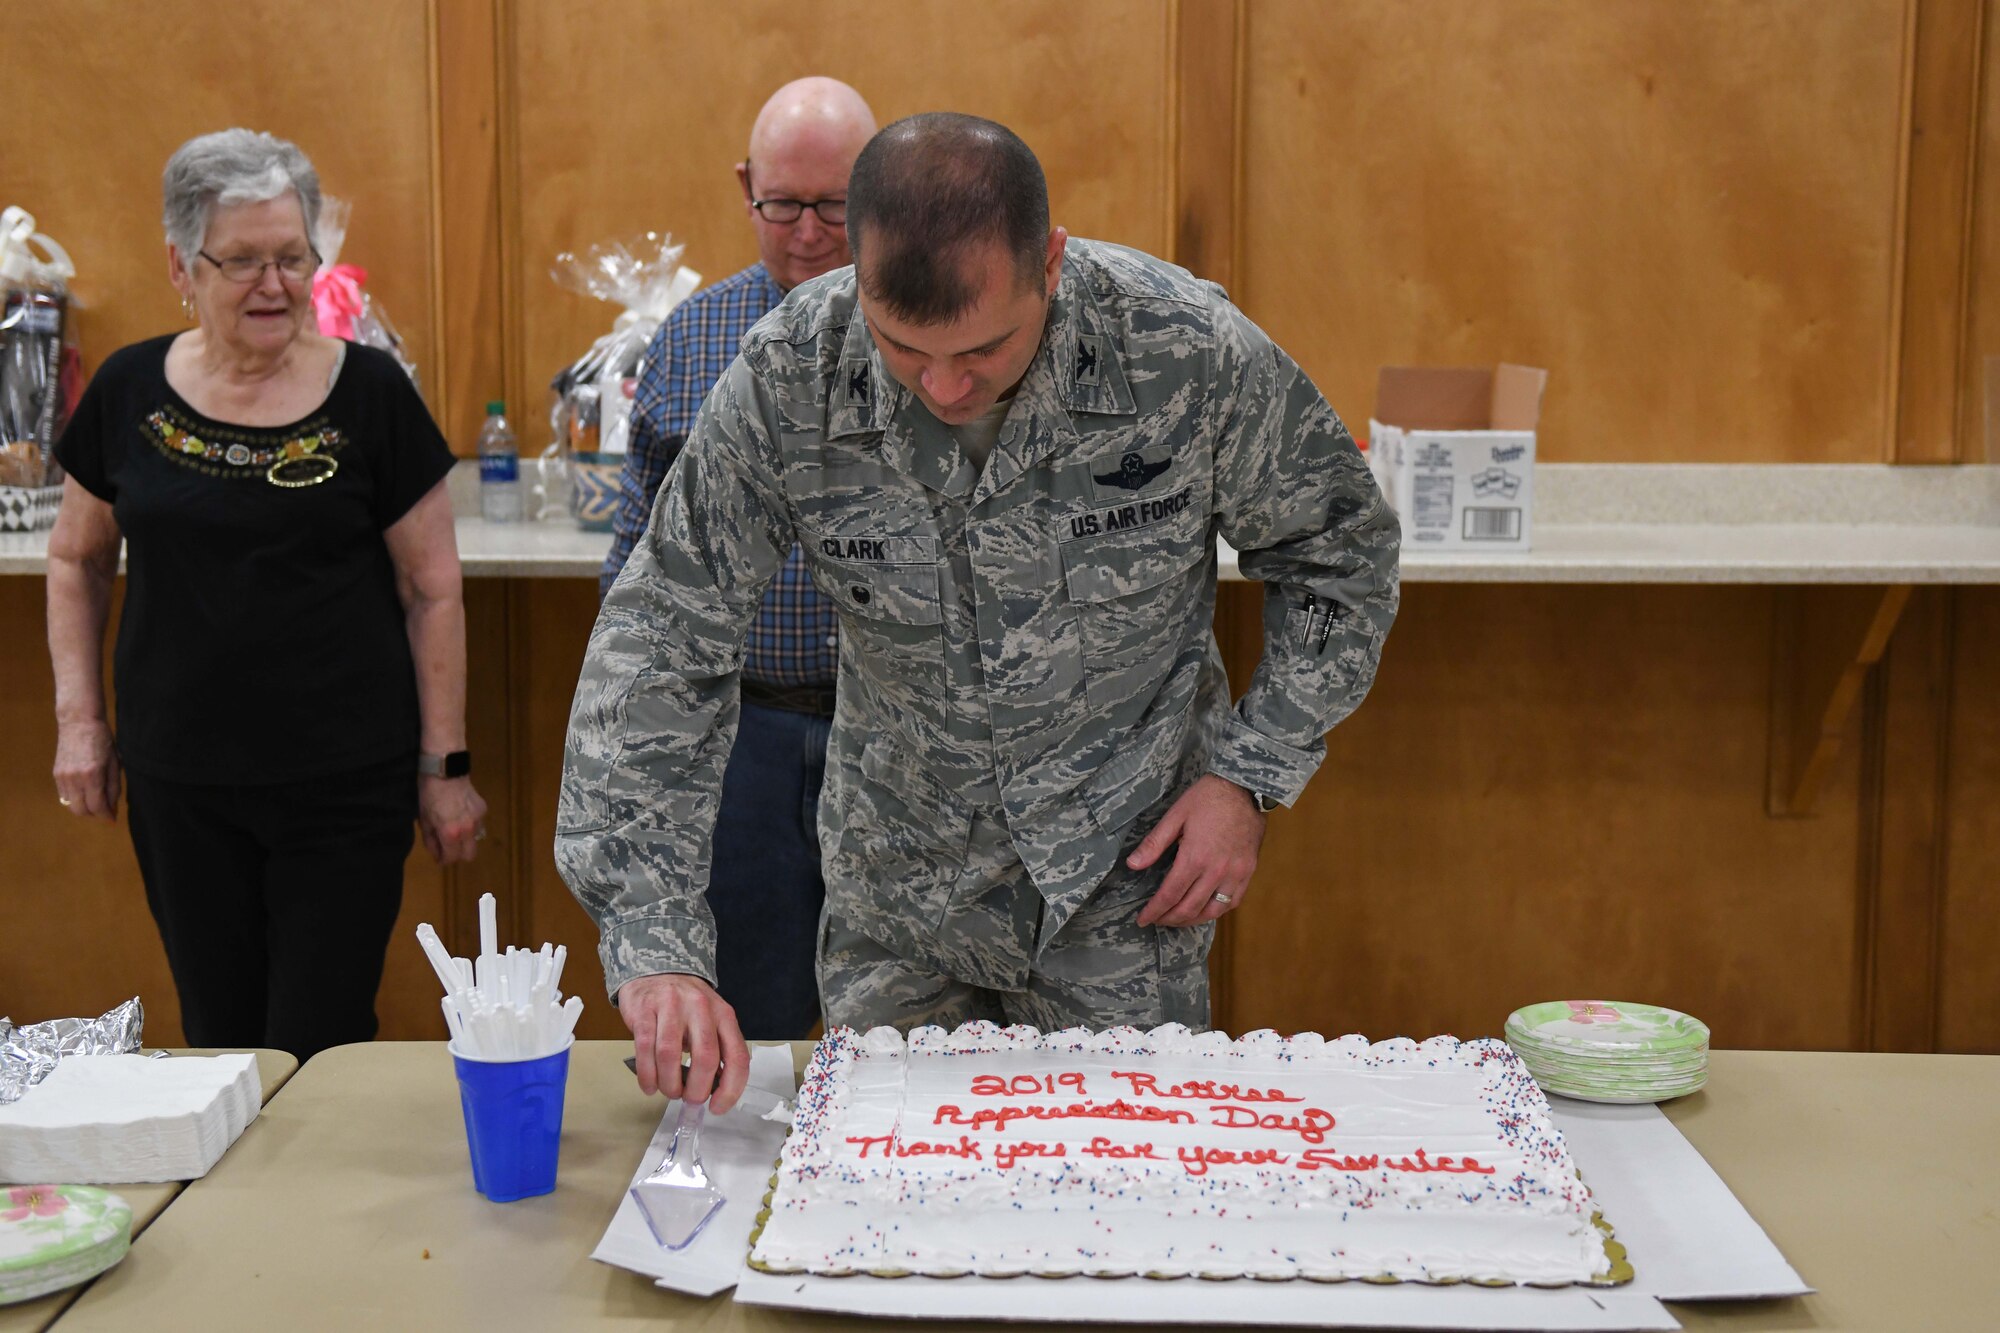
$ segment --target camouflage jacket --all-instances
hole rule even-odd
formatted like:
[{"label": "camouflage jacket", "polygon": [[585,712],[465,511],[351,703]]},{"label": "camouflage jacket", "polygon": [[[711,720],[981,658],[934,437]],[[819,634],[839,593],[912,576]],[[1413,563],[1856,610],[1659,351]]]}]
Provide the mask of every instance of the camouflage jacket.
[{"label": "camouflage jacket", "polygon": [[[709,396],[632,558],[602,604],[573,702],[555,844],[559,872],[600,925],[608,986],[667,970],[713,978],[714,926],[705,900],[711,832],[735,725],[746,628],[796,538],[842,617],[839,685],[819,814],[828,902],[869,934],[915,951],[946,910],[974,809],[999,810],[1046,908],[1045,935],[1058,928],[1109,871],[1134,827],[1206,771],[1291,803],[1324,757],[1323,735],[1365,696],[1398,603],[1398,526],[1345,429],[1307,376],[1212,284],[1134,250],[1071,239],[1043,340],[983,472],[964,458],[943,426],[883,368],[857,306],[851,268],[802,285],[745,336],[740,355]],[[1232,708],[1212,627],[1218,533],[1239,551],[1243,575],[1265,582],[1263,657],[1245,697]]]}]

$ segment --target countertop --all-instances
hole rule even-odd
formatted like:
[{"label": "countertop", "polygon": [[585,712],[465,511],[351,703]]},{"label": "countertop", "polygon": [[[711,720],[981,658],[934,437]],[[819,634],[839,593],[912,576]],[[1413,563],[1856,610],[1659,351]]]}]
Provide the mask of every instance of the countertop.
[{"label": "countertop", "polygon": [[[1540,464],[1537,470],[1532,551],[1440,552],[1405,542],[1402,577],[1409,582],[1865,584],[2000,583],[2000,466],[1904,467],[1842,465]],[[453,477],[461,560],[467,577],[595,578],[611,541],[608,534],[581,532],[565,520],[492,525],[477,516],[477,496],[468,475]],[[46,534],[0,534],[0,574],[41,574],[46,570]],[[1218,561],[1223,580],[1241,580],[1235,552],[1222,543]]]}]

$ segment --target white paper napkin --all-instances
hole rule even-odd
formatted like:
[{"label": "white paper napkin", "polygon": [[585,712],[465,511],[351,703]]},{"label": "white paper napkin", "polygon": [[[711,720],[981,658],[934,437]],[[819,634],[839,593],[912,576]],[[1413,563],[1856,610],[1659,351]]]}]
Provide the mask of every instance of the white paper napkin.
[{"label": "white paper napkin", "polygon": [[0,1184],[47,1182],[110,1184],[188,1180],[204,1176],[259,1112],[261,1085],[253,1054],[208,1057],[147,1058],[135,1055],[80,1055],[63,1058],[49,1076],[14,1103],[0,1107]]},{"label": "white paper napkin", "polygon": [[[781,1100],[790,1100],[795,1094],[791,1051],[786,1047],[753,1047],[749,1084],[741,1101],[726,1116],[708,1116],[700,1137],[700,1153],[709,1178],[724,1193],[726,1204],[687,1248],[674,1252],[659,1245],[627,1190],[592,1258],[654,1278],[663,1286],[696,1296],[710,1296],[734,1286],[745,1255],[749,1232],[762,1205],[788,1125],[761,1118]],[[655,1168],[666,1150],[679,1112],[679,1102],[670,1102],[631,1178],[633,1183]]]}]

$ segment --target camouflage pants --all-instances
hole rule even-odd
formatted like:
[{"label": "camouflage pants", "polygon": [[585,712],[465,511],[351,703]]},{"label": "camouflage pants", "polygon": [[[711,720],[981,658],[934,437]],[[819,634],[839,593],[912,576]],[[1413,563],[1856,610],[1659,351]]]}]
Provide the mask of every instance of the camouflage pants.
[{"label": "camouflage pants", "polygon": [[[832,893],[822,914],[818,955],[819,988],[826,1024],[866,1029],[883,1024],[905,1030],[930,1023],[949,1028],[975,1020],[1030,1024],[1046,1032],[1079,1025],[1096,1029],[1127,1024],[1144,1028],[1175,1021],[1198,1031],[1208,1026],[1209,1002],[1206,963],[1214,927],[1139,927],[1137,914],[1162,881],[1163,866],[1136,873],[1120,863],[1077,912],[1044,939],[1048,908],[1016,855],[998,814],[974,817],[965,868],[953,890],[934,952],[914,958],[864,933],[840,913]],[[1133,845],[1152,823],[1145,820],[1131,835]]]}]

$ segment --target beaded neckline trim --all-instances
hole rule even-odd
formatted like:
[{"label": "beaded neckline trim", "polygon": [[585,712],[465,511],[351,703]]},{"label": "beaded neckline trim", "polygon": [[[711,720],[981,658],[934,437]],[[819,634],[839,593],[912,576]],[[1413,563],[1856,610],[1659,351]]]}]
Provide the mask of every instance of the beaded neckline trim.
[{"label": "beaded neckline trim", "polygon": [[310,485],[325,480],[338,470],[338,455],[348,443],[340,431],[320,416],[284,430],[239,429],[193,419],[171,403],[153,411],[145,420],[145,432],[156,449],[178,464],[210,476],[262,480],[286,488]]}]

